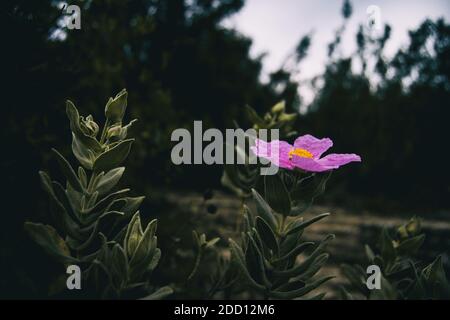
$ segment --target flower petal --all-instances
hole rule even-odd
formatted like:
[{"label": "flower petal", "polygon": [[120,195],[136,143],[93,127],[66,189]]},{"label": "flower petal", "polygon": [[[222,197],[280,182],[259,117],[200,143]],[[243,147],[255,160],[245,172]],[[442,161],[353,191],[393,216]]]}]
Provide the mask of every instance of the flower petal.
[{"label": "flower petal", "polygon": [[312,153],[314,158],[317,159],[326,151],[333,146],[332,140],[328,138],[319,139],[311,135],[307,134],[299,137],[295,140],[294,145],[295,148],[299,148],[304,149]]},{"label": "flower petal", "polygon": [[351,162],[361,162],[361,157],[355,154],[330,154],[318,160],[319,163],[324,166],[334,166],[339,167],[343,165],[347,164]]},{"label": "flower petal", "polygon": [[255,139],[255,146],[249,147],[256,156],[261,157],[267,159],[277,166],[283,168],[291,169],[294,167],[289,160],[289,151],[293,148],[290,144],[284,141],[276,140],[269,142],[259,139]]},{"label": "flower petal", "polygon": [[338,168],[337,166],[328,166],[321,164],[318,160],[309,158],[300,157],[294,156],[292,159],[291,163],[296,167],[309,172],[321,172],[330,170]]}]

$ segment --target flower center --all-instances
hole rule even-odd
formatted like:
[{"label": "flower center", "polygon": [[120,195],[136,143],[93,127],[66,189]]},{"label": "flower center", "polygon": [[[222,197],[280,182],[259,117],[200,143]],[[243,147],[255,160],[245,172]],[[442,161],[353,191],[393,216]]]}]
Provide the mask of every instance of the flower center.
[{"label": "flower center", "polygon": [[293,155],[295,155],[299,157],[308,158],[313,158],[313,154],[308,151],[304,149],[300,148],[294,148],[290,150],[288,154],[289,156],[289,160],[292,160]]}]

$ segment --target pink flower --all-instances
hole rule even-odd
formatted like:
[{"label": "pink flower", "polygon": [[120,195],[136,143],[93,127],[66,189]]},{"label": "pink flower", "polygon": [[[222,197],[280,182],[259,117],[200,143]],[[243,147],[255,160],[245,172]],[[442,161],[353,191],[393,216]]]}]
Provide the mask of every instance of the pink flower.
[{"label": "pink flower", "polygon": [[336,169],[351,162],[361,162],[360,156],[353,154],[330,154],[321,158],[321,155],[330,148],[333,144],[332,140],[328,138],[318,139],[311,135],[303,135],[296,139],[293,146],[284,141],[276,140],[268,142],[256,138],[255,145],[250,148],[255,155],[269,160],[279,167],[289,169],[299,168],[311,172],[321,172]]}]

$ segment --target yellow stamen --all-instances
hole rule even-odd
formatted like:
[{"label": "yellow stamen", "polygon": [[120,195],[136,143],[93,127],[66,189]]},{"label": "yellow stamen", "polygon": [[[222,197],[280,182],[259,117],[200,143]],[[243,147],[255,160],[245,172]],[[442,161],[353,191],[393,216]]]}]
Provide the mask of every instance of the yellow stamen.
[{"label": "yellow stamen", "polygon": [[304,149],[300,148],[294,148],[290,150],[288,154],[289,156],[289,160],[292,160],[293,155],[294,155],[305,158],[313,158],[313,154],[308,151]]}]

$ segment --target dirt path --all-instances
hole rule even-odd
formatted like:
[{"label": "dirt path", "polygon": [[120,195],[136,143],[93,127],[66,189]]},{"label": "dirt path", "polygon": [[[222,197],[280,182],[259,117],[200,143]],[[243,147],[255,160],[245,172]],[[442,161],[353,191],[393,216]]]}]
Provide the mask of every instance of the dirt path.
[{"label": "dirt path", "polygon": [[[368,212],[352,213],[340,208],[321,206],[313,206],[304,215],[305,219],[326,212],[332,213],[329,217],[309,227],[304,234],[305,239],[315,241],[322,239],[328,234],[336,234],[336,239],[331,242],[328,248],[330,259],[327,265],[321,270],[321,274],[327,275],[331,274],[337,276],[328,282],[322,290],[329,292],[325,298],[332,299],[337,298],[338,289],[345,281],[338,266],[343,263],[353,264],[364,262],[364,243],[373,244],[382,227],[394,227],[406,222],[408,218],[381,216]],[[176,207],[190,212],[194,217],[200,221],[204,231],[216,230],[223,239],[236,236],[237,227],[240,217],[241,203],[238,198],[227,194],[215,192],[214,198],[206,202],[201,195],[193,193],[175,193],[167,195],[166,199]],[[446,220],[424,220],[422,226],[427,238],[423,246],[421,258],[428,260],[443,252],[447,253],[446,259],[448,264],[448,255],[450,251],[450,217]],[[206,213],[207,206],[211,204],[217,206],[217,211],[214,215]]]}]

